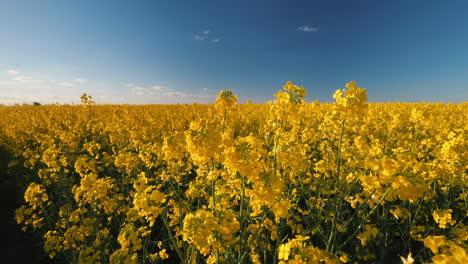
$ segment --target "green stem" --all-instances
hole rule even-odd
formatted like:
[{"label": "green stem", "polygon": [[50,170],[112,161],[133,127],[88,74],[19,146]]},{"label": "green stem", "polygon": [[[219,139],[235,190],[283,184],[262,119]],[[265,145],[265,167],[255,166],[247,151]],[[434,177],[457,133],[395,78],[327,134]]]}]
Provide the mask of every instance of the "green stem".
[{"label": "green stem", "polygon": [[338,250],[342,248],[347,244],[353,239],[354,239],[357,234],[359,231],[367,221],[368,219],[377,208],[382,201],[384,200],[388,193],[392,188],[391,186],[389,187],[388,187],[384,194],[382,196],[378,203],[375,204],[375,205],[367,215],[363,218],[361,222],[356,229],[354,233],[350,236],[349,236],[347,240],[338,247]]},{"label": "green stem", "polygon": [[162,217],[161,217],[165,226],[169,236],[172,244],[182,263],[186,264],[187,263],[184,257],[184,256],[180,250],[176,240],[172,233],[172,232],[167,221],[167,217],[168,217],[167,213],[167,209],[165,209],[162,214]]},{"label": "green stem", "polygon": [[225,131],[226,124],[227,114],[227,109],[225,106],[224,110],[223,125],[222,129],[222,133],[226,132]]},{"label": "green stem", "polygon": [[[213,213],[215,217],[217,216],[216,209],[216,199],[215,194],[216,196],[215,187],[215,181],[212,177],[211,184],[213,204]],[[214,165],[214,161],[212,157],[211,160],[212,170],[213,172],[215,167]]]},{"label": "green stem", "polygon": [[339,139],[339,143],[337,151],[337,189],[339,186],[340,181],[341,165],[341,150],[343,138],[344,131],[345,125],[345,120],[342,120],[341,125],[340,135]]}]

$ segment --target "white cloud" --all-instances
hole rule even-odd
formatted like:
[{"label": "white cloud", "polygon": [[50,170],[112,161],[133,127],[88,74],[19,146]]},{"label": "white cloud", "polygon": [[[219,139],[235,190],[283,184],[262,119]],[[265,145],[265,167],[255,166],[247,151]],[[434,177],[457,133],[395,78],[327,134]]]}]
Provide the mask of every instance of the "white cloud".
[{"label": "white cloud", "polygon": [[[34,102],[38,102],[42,104],[50,104],[58,102],[59,104],[72,103],[80,104],[80,96],[84,91],[80,88],[85,79],[81,78],[75,78],[70,80],[54,78],[58,76],[48,76],[29,73],[20,73],[17,75],[9,75],[2,79],[0,72],[0,104],[31,104]],[[106,103],[120,104],[129,103],[138,103],[129,92],[124,93],[110,89],[100,91],[99,87],[107,87],[111,86],[107,84],[93,83],[92,87],[86,87],[86,92],[92,95],[96,102],[101,104]],[[3,72],[6,74],[6,70]]]},{"label": "white cloud", "polygon": [[67,87],[74,87],[75,85],[73,83],[69,82],[63,82],[59,83],[60,86]]},{"label": "white cloud", "polygon": [[175,97],[179,98],[192,96],[193,95],[181,92],[173,91],[175,92],[170,92],[165,94],[165,96],[171,97]]},{"label": "white cloud", "polygon": [[308,25],[304,25],[299,27],[298,28],[297,30],[305,32],[316,32],[320,29],[317,27],[309,27]]},{"label": "white cloud", "polygon": [[136,95],[141,96],[147,95],[147,89],[145,88],[135,86],[135,87],[132,88],[132,93]]},{"label": "white cloud", "polygon": [[31,104],[34,102],[38,102],[42,104],[52,104],[56,103],[61,104],[76,104],[80,102],[79,98],[77,97],[63,96],[49,96],[39,95],[37,96],[4,96],[0,97],[0,104],[8,105],[21,104]]},{"label": "white cloud", "polygon": [[[34,102],[38,102],[41,104],[61,104],[59,105],[68,104],[73,104],[71,105],[81,104],[80,97],[81,94],[74,96],[52,96],[46,95],[24,96],[0,96],[0,105],[30,104]],[[106,96],[101,96],[93,96],[93,100],[94,100],[99,104],[128,104],[128,97],[112,95]]]},{"label": "white cloud", "polygon": [[154,86],[147,88],[137,86],[133,86],[132,88],[132,92],[137,95],[142,96],[157,96],[166,95],[170,92],[173,92],[174,90],[166,86],[154,85]]},{"label": "white cloud", "polygon": [[[208,36],[211,32],[211,31],[207,29],[208,30],[201,31],[194,36],[194,39],[199,40],[204,40],[208,38]],[[219,39],[215,39],[213,40],[211,41],[213,42],[219,42]]]},{"label": "white cloud", "polygon": [[[148,88],[136,86],[132,87],[131,90],[132,94],[137,97],[133,99],[139,103],[160,103],[164,104],[185,103],[191,103],[195,102],[202,103],[212,103],[215,99],[217,95],[197,94],[187,93],[170,88],[166,86],[155,85]],[[206,87],[203,91],[209,91]]]},{"label": "white cloud", "polygon": [[89,81],[87,79],[75,78],[73,81],[77,83],[82,84],[86,83]]},{"label": "white cloud", "polygon": [[31,83],[39,83],[42,81],[34,77],[27,77],[21,76],[23,77],[16,77],[11,80],[18,82]]},{"label": "white cloud", "polygon": [[128,87],[134,87],[136,85],[134,84],[127,84]]},{"label": "white cloud", "polygon": [[202,91],[204,92],[208,92],[209,89],[207,88],[203,88]]},{"label": "white cloud", "polygon": [[156,91],[171,91],[175,90],[166,86],[162,86],[157,85],[153,86],[150,88]]},{"label": "white cloud", "polygon": [[220,39],[216,38],[218,39],[213,39],[212,41],[213,43],[217,43],[220,42]]},{"label": "white cloud", "polygon": [[19,72],[14,70],[8,70],[7,73],[12,75],[16,75],[20,73]]}]

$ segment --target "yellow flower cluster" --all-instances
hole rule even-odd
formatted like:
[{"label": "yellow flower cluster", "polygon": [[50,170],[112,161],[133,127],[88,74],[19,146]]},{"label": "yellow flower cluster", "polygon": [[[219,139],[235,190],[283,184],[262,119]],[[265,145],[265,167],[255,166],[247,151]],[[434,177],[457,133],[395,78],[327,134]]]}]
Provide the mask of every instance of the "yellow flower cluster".
[{"label": "yellow flower cluster", "polygon": [[[444,236],[427,236],[423,241],[425,246],[429,248],[435,254],[432,258],[433,264],[462,264],[468,262],[468,251],[464,245],[458,245],[452,241],[451,241]],[[466,238],[464,242],[466,243]]]},{"label": "yellow flower cluster", "polygon": [[183,238],[184,240],[194,244],[199,250],[202,255],[207,255],[212,252],[221,251],[226,247],[231,245],[235,242],[233,234],[238,233],[240,226],[235,214],[231,212],[224,211],[222,215],[217,215],[203,208],[193,213],[187,215],[184,220]]},{"label": "yellow flower cluster", "polygon": [[307,236],[305,237],[299,235],[294,238],[290,240],[286,243],[279,246],[278,250],[278,254],[279,264],[318,264],[322,263],[333,264],[337,264],[341,262],[337,259],[328,252],[315,247],[313,245],[309,245],[305,242],[311,238]]},{"label": "yellow flower cluster", "polygon": [[94,102],[96,101],[92,100],[92,96],[88,95],[85,93],[79,98],[81,99],[81,103],[85,105],[91,105],[96,103]]},{"label": "yellow flower cluster", "polygon": [[346,85],[347,90],[337,90],[332,97],[336,99],[335,107],[337,110],[345,113],[345,115],[353,115],[362,114],[362,110],[364,110],[367,106],[367,89],[362,89],[358,86],[357,86],[355,81],[352,81]]},{"label": "yellow flower cluster", "polygon": [[447,228],[447,227],[456,223],[456,221],[452,219],[452,217],[451,213],[454,212],[450,209],[446,210],[435,210],[433,213],[434,221],[438,224],[440,228]]},{"label": "yellow flower cluster", "polygon": [[362,246],[365,246],[369,240],[373,239],[374,238],[378,235],[378,230],[375,226],[367,225],[365,227],[365,231],[358,235],[357,237],[360,241]]},{"label": "yellow flower cluster", "polygon": [[282,104],[295,103],[302,103],[306,102],[304,97],[307,93],[307,91],[303,88],[305,87],[299,87],[293,84],[292,82],[288,81],[285,86],[283,86],[284,91],[279,90],[277,94],[275,94],[276,99],[276,103]]},{"label": "yellow flower cluster", "polygon": [[227,90],[225,91],[221,91],[218,93],[218,97],[216,100],[216,105],[219,107],[229,107],[234,105],[237,101],[237,95],[232,94],[232,90]]},{"label": "yellow flower cluster", "polygon": [[57,105],[31,106],[0,106],[0,148],[8,154],[8,175],[24,195],[15,217],[23,229],[31,228],[44,237],[44,249],[50,257],[65,263],[377,263],[466,263],[468,231],[467,215],[468,129],[468,104],[414,103],[367,103],[367,90],[351,82],[335,93],[333,104],[306,103],[304,88],[287,82],[274,101],[263,104],[238,104],[236,95],[230,90],[220,92],[213,105],[96,105],[89,95],[82,96],[84,106]]}]

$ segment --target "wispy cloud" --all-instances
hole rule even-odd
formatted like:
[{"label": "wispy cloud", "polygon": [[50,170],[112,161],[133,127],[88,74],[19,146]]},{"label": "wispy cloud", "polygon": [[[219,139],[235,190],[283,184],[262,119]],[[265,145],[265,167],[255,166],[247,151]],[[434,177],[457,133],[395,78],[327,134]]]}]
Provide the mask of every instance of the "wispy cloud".
[{"label": "wispy cloud", "polygon": [[60,86],[67,87],[74,87],[75,85],[73,83],[69,82],[63,82],[59,83]]},{"label": "wispy cloud", "polygon": [[315,32],[319,31],[320,28],[318,27],[311,27],[307,25],[304,25],[297,28],[298,31],[309,32]]},{"label": "wispy cloud", "polygon": [[[38,102],[42,104],[57,104],[61,105],[66,104],[73,104],[71,105],[81,104],[79,95],[82,94],[78,94],[75,96],[57,96],[41,95],[27,96],[29,95],[21,96],[0,96],[0,105],[30,104],[34,102]],[[128,97],[119,96],[113,95],[102,96],[98,95],[98,96],[93,95],[93,99],[99,104],[123,104],[128,103]]]},{"label": "wispy cloud", "polygon": [[[220,42],[220,39],[215,37],[209,37],[211,34],[211,30],[203,30],[205,31],[201,31],[194,36],[194,39],[199,41],[208,40],[213,43],[217,43]],[[212,40],[209,40],[210,39]]]},{"label": "wispy cloud", "polygon": [[0,104],[8,105],[21,104],[31,104],[34,102],[39,102],[42,104],[52,104],[56,103],[61,104],[76,104],[80,102],[78,97],[64,96],[51,96],[40,95],[36,96],[1,96],[0,99]]},{"label": "wispy cloud", "polygon": [[[131,87],[131,91],[134,96],[136,96],[135,100],[139,103],[160,103],[164,104],[185,103],[191,103],[195,102],[202,103],[209,103],[213,102],[216,97],[216,95],[199,94],[189,93],[181,91],[165,86],[157,85],[149,87],[145,87],[135,86]],[[208,91],[208,89],[203,89],[204,92]]]},{"label": "wispy cloud", "polygon": [[169,91],[174,90],[167,87],[168,86],[164,86],[154,85],[156,86],[152,86],[151,89],[157,91]]},{"label": "wispy cloud", "polygon": [[[108,90],[101,88],[111,86],[104,83],[94,82],[90,84],[85,78],[76,76],[74,78],[64,79],[59,76],[29,72],[13,73],[5,69],[3,76],[0,72],[0,104],[30,104],[33,102],[38,102],[42,104],[46,104],[57,103],[61,104],[66,103],[80,103],[80,96],[85,88],[87,93],[91,94],[97,103],[129,103],[129,98],[132,94],[128,92],[124,93],[110,89]],[[138,103],[136,100],[134,103]]]},{"label": "wispy cloud", "polygon": [[[179,89],[164,84],[146,85],[139,85],[133,82],[125,82],[121,84],[123,89],[119,89],[121,90],[102,88],[110,85],[96,81],[91,82],[81,76],[74,76],[75,78],[66,79],[55,76],[39,75],[35,73],[26,72],[10,73],[7,67],[4,71],[4,75],[0,77],[0,104],[17,104],[37,102],[44,104],[58,103],[62,104],[66,103],[79,104],[79,96],[85,91],[93,96],[99,104],[109,103],[118,104],[175,104],[180,103],[184,104],[199,103],[213,103],[216,98],[216,94],[211,90],[202,87],[198,89]],[[211,43],[213,37],[208,37],[204,40]],[[202,36],[210,35],[213,33],[198,33]]]},{"label": "wispy cloud", "polygon": [[19,72],[14,70],[8,70],[7,73],[12,75],[16,75],[20,73]]},{"label": "wispy cloud", "polygon": [[154,85],[154,86],[147,88],[136,86],[132,86],[132,91],[135,95],[142,96],[153,96],[158,97],[162,96],[167,95],[168,92],[172,92],[174,90],[172,89],[171,89],[166,86]]},{"label": "wispy cloud", "polygon": [[76,78],[70,81],[66,81],[58,83],[59,86],[68,87],[79,87],[79,86],[87,83],[89,81],[86,79],[80,78]]},{"label": "wispy cloud", "polygon": [[87,79],[77,78],[76,77],[73,81],[76,83],[83,84],[87,83],[89,81]]},{"label": "wispy cloud", "polygon": [[12,81],[28,83],[39,83],[42,81],[34,77],[27,77],[23,76],[21,77],[16,77],[12,79]]}]

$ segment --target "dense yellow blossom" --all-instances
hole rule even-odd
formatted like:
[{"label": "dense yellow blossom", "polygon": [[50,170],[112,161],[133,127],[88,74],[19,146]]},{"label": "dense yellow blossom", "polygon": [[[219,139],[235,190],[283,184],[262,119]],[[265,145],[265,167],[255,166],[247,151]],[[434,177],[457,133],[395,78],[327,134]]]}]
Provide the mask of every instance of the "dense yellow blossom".
[{"label": "dense yellow blossom", "polygon": [[212,105],[96,105],[89,95],[82,95],[82,105],[7,106],[0,106],[0,149],[8,154],[6,175],[12,179],[22,197],[14,218],[22,228],[33,230],[43,236],[45,253],[58,262],[75,263],[372,263],[466,263],[468,231],[467,213],[468,131],[468,104],[416,103],[368,103],[366,90],[353,81],[334,93],[335,103],[307,103],[305,88],[288,82],[276,93],[273,101],[265,104],[238,104],[237,96],[231,90],[221,91]]}]

